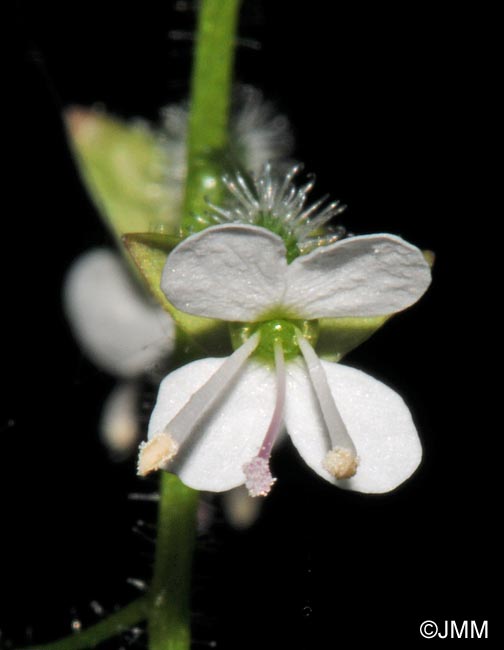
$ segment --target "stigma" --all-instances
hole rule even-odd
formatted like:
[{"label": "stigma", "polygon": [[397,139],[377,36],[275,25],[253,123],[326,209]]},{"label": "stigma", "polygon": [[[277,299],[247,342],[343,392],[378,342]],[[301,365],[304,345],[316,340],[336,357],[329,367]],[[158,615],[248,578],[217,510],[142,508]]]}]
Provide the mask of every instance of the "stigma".
[{"label": "stigma", "polygon": [[253,458],[242,467],[245,477],[245,485],[251,497],[267,496],[276,481],[273,477],[269,466],[272,449],[283,427],[283,419],[285,407],[286,385],[286,375],[284,353],[281,341],[276,341],[274,345],[276,376],[276,387],[277,391],[274,411],[267,432],[257,456]]},{"label": "stigma", "polygon": [[272,476],[269,465],[269,458],[265,458],[257,456],[243,466],[243,470],[246,477],[245,485],[251,497],[262,497],[267,496],[277,479]]}]

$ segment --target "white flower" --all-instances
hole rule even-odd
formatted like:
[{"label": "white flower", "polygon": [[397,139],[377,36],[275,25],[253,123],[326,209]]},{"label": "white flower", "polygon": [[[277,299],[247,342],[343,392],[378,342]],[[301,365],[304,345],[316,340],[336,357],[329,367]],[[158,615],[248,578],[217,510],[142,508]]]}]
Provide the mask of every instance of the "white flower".
[{"label": "white flower", "polygon": [[73,332],[83,351],[100,368],[127,381],[120,384],[106,401],[101,421],[102,434],[111,450],[125,452],[137,440],[138,422],[136,416],[138,397],[138,386],[134,380],[142,375],[158,373],[163,369],[163,363],[173,350],[175,343],[175,326],[170,316],[161,308],[148,300],[135,285],[119,255],[108,249],[93,249],[79,257],[68,270],[63,289],[64,307]]},{"label": "white flower", "polygon": [[255,226],[224,225],[208,229],[185,240],[168,256],[161,285],[169,300],[181,311],[244,324],[245,342],[227,359],[211,358],[195,361],[170,373],[162,382],[149,426],[149,442],[142,445],[139,462],[140,475],[161,467],[176,472],[187,485],[200,490],[224,491],[245,483],[251,495],[266,495],[274,481],[269,470],[269,457],[275,441],[284,424],[296,448],[309,466],[323,478],[345,488],[365,492],[380,493],[394,489],[414,472],[421,458],[421,447],[411,415],[400,396],[382,383],[357,370],[338,364],[321,361],[308,341],[318,318],[363,317],[389,314],[406,308],[418,300],[430,284],[430,270],[420,250],[398,237],[384,234],[349,238],[312,251],[288,264],[283,240],[272,232]]}]

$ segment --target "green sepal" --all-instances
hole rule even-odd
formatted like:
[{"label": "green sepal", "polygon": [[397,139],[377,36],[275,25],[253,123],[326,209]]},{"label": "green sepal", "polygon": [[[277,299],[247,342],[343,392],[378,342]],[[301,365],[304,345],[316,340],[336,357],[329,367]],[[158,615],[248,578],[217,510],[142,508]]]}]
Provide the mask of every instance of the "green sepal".
[{"label": "green sepal", "polygon": [[371,337],[393,315],[368,318],[325,318],[319,320],[319,335],[316,349],[319,356],[323,359],[329,361],[338,362],[348,353]]},{"label": "green sepal", "polygon": [[205,351],[220,351],[229,347],[229,339],[227,325],[224,321],[191,315],[183,312],[174,307],[167,299],[160,287],[162,273],[168,253],[181,241],[178,237],[153,233],[128,233],[122,237],[122,241],[142,278],[155,299],[172,317],[175,323],[192,342]]},{"label": "green sepal", "polygon": [[127,121],[113,117],[96,108],[71,107],[64,112],[64,119],[73,153],[82,179],[102,218],[118,241],[124,233],[158,230],[174,233],[178,228],[182,190],[178,184],[166,177],[169,163],[169,148],[164,145],[160,136],[143,121],[138,119]]}]

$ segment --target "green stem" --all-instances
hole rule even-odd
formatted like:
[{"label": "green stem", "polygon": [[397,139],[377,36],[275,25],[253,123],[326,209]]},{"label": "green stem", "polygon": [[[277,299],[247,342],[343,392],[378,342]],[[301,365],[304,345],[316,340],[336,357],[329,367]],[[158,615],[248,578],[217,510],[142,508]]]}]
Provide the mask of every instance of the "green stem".
[{"label": "green stem", "polygon": [[[184,235],[204,227],[196,218],[207,210],[206,197],[213,201],[218,198],[226,150],[228,146],[228,123],[233,71],[235,38],[240,0],[201,0],[198,19],[196,48],[192,74],[187,157],[188,170],[181,230]],[[162,472],[161,480],[158,531],[153,581],[151,587],[151,608],[148,621],[149,650],[188,650],[190,646],[190,575],[196,527],[197,492],[187,487],[174,475]]]},{"label": "green stem", "polygon": [[191,567],[196,528],[196,515],[199,493],[187,487],[174,475],[161,471],[160,484],[160,497],[158,521],[158,531],[153,579],[150,591],[151,605],[148,618],[149,650],[188,650],[190,646],[190,608],[189,604]]},{"label": "green stem", "polygon": [[26,647],[21,650],[80,650],[94,648],[102,642],[121,633],[126,631],[136,624],[141,622],[146,619],[149,607],[149,602],[147,597],[142,597],[126,606],[119,611],[109,616],[105,619],[81,632],[77,633],[54,642]]},{"label": "green stem", "polygon": [[197,31],[197,39],[192,77],[188,141],[188,173],[181,232],[185,233],[201,228],[194,215],[201,215],[208,209],[205,198],[215,201],[218,197],[226,150],[228,146],[228,124],[234,59],[235,39],[239,10],[240,0],[201,0]]}]

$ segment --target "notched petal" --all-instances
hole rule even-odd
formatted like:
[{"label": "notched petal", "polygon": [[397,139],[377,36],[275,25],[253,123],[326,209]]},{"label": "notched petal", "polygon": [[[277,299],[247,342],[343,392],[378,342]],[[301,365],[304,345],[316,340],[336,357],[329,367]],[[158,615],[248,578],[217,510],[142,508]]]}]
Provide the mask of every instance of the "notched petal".
[{"label": "notched petal", "polygon": [[287,277],[288,287],[284,303],[303,318],[370,317],[383,316],[400,311],[414,304],[428,288],[431,278],[429,265],[420,250],[397,236],[386,234],[377,234],[349,238],[328,246],[319,248],[304,256],[299,257],[290,264]]},{"label": "notched petal", "polygon": [[279,305],[285,289],[285,275],[287,267],[285,246],[281,238],[263,228],[231,224],[209,228],[184,240],[168,257],[161,280],[161,287],[170,302],[182,312],[230,321],[252,321]]}]

